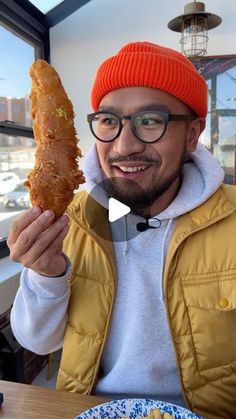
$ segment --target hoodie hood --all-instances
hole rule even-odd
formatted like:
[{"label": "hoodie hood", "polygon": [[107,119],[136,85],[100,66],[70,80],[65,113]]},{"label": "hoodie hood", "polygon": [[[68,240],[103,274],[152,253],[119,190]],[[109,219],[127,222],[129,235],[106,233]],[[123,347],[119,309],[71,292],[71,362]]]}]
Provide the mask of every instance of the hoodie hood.
[{"label": "hoodie hood", "polygon": [[86,155],[83,161],[82,165],[82,169],[85,176],[86,182],[84,187],[91,196],[99,203],[105,208],[108,209],[108,197],[101,184],[104,180],[104,176],[99,161],[97,153],[96,144],[93,145]]},{"label": "hoodie hood", "polygon": [[[189,153],[188,158],[183,167],[183,179],[181,187],[178,194],[171,203],[162,213],[158,214],[158,218],[162,220],[175,218],[199,206],[203,203],[219,188],[223,181],[224,177],[224,172],[217,161],[204,145],[199,143],[195,152]],[[93,198],[108,210],[108,197],[101,184],[104,179],[104,176],[99,161],[97,153],[96,145],[94,144],[85,157],[82,168],[85,175],[86,181],[85,189],[93,196]],[[143,218],[136,215],[128,214],[127,218],[135,217],[135,221],[137,222],[137,218]]]}]

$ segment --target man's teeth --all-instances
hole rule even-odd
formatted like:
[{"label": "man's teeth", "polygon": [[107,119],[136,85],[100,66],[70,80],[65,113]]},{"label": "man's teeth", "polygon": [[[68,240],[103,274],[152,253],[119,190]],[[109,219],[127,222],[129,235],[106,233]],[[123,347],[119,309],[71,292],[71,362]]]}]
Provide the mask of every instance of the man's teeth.
[{"label": "man's teeth", "polygon": [[148,168],[150,166],[145,165],[141,165],[143,166],[131,167],[125,167],[121,166],[119,167],[123,172],[127,172],[131,173],[138,172],[142,171]]}]

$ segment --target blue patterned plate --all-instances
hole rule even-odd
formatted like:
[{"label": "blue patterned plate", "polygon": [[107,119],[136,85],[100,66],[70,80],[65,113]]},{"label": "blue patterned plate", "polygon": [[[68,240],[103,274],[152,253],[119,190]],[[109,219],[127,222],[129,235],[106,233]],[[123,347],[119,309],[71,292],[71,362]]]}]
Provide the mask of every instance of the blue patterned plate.
[{"label": "blue patterned plate", "polygon": [[114,419],[121,418],[127,416],[131,419],[135,419],[143,416],[147,416],[150,410],[154,408],[159,408],[162,413],[166,412],[172,415],[176,419],[203,419],[198,415],[182,407],[173,404],[155,400],[147,399],[124,399],[120,400],[114,400],[110,402],[105,403],[92,408],[82,413],[74,419]]}]

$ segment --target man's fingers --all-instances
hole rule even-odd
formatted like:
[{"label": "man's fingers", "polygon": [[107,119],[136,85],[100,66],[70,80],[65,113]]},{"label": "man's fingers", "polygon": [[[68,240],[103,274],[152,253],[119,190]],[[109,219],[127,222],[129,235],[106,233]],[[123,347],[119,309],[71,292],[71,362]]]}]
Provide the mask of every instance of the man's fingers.
[{"label": "man's fingers", "polygon": [[11,250],[11,256],[13,260],[17,260],[21,256],[28,252],[44,231],[48,229],[50,225],[53,225],[54,217],[55,219],[55,215],[52,211],[48,210],[44,212],[21,232]]},{"label": "man's fingers", "polygon": [[63,241],[67,234],[69,229],[69,227],[68,223],[66,223],[63,228],[57,236],[51,243],[50,246],[46,249],[52,253],[54,253],[58,251],[62,251]]},{"label": "man's fingers", "polygon": [[[56,221],[46,230],[42,234],[38,236],[37,240],[31,245],[27,252],[24,252],[23,262],[24,266],[31,266],[36,263],[36,262],[41,256],[46,251],[49,255],[49,250],[52,247],[60,251],[62,247],[63,240],[68,230],[68,220],[69,222],[68,216],[64,215]],[[64,227],[67,227],[67,229],[64,233]]]},{"label": "man's fingers", "polygon": [[30,225],[33,221],[37,219],[42,212],[41,208],[37,206],[34,206],[29,210],[23,213],[18,219],[14,221],[11,227],[8,238],[7,243],[9,247],[15,243],[22,231]]},{"label": "man's fingers", "polygon": [[31,265],[31,269],[35,270],[43,275],[52,276],[56,276],[60,275],[64,272],[66,264],[65,259],[62,254],[62,244],[65,237],[69,229],[68,223],[63,228],[58,235],[53,241],[49,247],[42,253],[40,257],[36,259],[34,264]]}]

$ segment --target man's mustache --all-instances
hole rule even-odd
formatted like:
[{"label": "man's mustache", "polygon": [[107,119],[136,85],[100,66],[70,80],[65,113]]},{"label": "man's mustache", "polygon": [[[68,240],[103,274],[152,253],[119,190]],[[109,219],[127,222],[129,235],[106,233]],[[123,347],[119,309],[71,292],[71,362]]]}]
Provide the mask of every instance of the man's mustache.
[{"label": "man's mustache", "polygon": [[147,156],[139,155],[133,156],[119,156],[109,157],[108,160],[108,164],[111,164],[121,162],[134,162],[151,163],[156,165],[160,165],[161,163],[161,157],[157,156],[155,158]]}]

